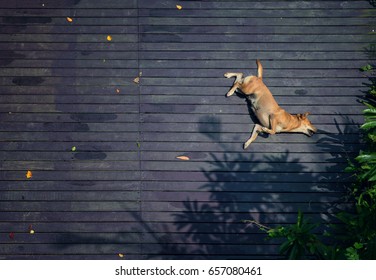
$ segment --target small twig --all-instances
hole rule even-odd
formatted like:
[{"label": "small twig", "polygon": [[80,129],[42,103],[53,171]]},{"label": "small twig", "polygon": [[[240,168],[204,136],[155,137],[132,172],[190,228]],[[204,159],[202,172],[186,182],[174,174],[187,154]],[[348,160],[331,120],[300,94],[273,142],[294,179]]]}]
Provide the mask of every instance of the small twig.
[{"label": "small twig", "polygon": [[271,228],[260,223],[254,220],[243,220],[244,223],[247,223],[256,225],[260,230],[267,231],[271,230]]}]

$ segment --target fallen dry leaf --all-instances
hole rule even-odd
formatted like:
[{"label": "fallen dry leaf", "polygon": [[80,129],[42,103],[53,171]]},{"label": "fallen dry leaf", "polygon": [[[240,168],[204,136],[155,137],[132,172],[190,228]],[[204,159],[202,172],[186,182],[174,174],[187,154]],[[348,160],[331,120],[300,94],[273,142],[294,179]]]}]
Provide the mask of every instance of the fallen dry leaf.
[{"label": "fallen dry leaf", "polygon": [[71,23],[72,21],[73,23],[73,19],[71,17],[67,17],[66,20]]},{"label": "fallen dry leaf", "polygon": [[118,255],[120,258],[124,258],[124,254],[119,253]]},{"label": "fallen dry leaf", "polygon": [[12,231],[10,234],[9,232],[9,237],[10,239],[14,239],[15,235]]},{"label": "fallen dry leaf", "polygon": [[142,76],[142,72],[139,72],[139,76],[134,79],[133,82],[137,84],[139,84],[141,76]]},{"label": "fallen dry leaf", "polygon": [[120,94],[118,93],[120,93],[120,89],[116,89],[116,93]]},{"label": "fallen dry leaf", "polygon": [[29,229],[29,233],[32,234],[36,233],[35,232],[33,229],[33,225],[31,223],[28,228]]},{"label": "fallen dry leaf", "polygon": [[33,174],[32,173],[30,170],[28,172],[27,170],[26,177],[27,179],[31,179]]},{"label": "fallen dry leaf", "polygon": [[176,5],[176,7],[179,11],[180,10],[183,8],[181,5]]},{"label": "fallen dry leaf", "polygon": [[176,158],[178,159],[187,161],[191,159],[187,156],[177,156]]},{"label": "fallen dry leaf", "polygon": [[74,145],[71,150],[73,151],[71,152],[75,152],[76,151],[76,147]]},{"label": "fallen dry leaf", "polygon": [[108,41],[112,41],[112,36],[110,35],[108,35],[107,38]]}]

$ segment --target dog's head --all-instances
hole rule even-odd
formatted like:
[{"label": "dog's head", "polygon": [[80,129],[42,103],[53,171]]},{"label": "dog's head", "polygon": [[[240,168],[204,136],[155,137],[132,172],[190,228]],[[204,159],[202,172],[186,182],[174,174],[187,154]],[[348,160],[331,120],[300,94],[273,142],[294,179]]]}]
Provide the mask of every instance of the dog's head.
[{"label": "dog's head", "polygon": [[314,126],[312,124],[307,117],[307,116],[311,113],[307,112],[303,114],[298,114],[296,115],[299,121],[300,121],[300,125],[298,129],[299,131],[307,135],[307,136],[311,136],[315,133],[317,132],[317,128]]}]

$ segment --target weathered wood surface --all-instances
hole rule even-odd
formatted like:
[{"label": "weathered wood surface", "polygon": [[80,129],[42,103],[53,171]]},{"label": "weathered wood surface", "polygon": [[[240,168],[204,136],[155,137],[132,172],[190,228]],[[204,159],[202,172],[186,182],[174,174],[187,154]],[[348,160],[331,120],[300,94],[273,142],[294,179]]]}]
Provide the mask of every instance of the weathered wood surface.
[{"label": "weathered wood surface", "polygon": [[[361,99],[369,82],[358,69],[375,59],[376,11],[369,1],[181,1],[182,10],[176,9],[176,1],[132,0],[101,1],[97,0],[30,1],[0,1],[0,259],[117,259],[120,252],[128,259],[278,259],[278,242],[268,239],[254,227],[244,224],[243,220],[256,220],[267,225],[294,223],[299,209],[314,221],[333,220],[333,214],[349,206],[341,200],[346,186],[352,179],[343,171],[349,157],[355,155],[361,147],[358,129],[363,120]],[[255,75],[257,57],[264,65],[264,80],[281,106],[293,113],[311,112],[310,118],[320,131],[312,138],[297,134],[284,134],[258,138],[247,151],[242,151],[242,143],[249,137],[254,121],[243,96],[223,97],[233,81],[223,78],[223,73],[233,70]],[[190,161],[180,161],[176,156],[188,156]],[[33,178],[27,179],[25,173],[32,170]],[[140,84],[132,82],[141,73]],[[28,234],[31,226],[36,233]]]}]

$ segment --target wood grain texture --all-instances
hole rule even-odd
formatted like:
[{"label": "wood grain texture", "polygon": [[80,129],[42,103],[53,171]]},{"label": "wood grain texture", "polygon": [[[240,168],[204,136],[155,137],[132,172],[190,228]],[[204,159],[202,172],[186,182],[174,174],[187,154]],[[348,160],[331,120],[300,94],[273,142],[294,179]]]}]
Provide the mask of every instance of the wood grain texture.
[{"label": "wood grain texture", "polygon": [[[342,199],[347,186],[354,179],[343,171],[347,163],[363,147],[358,128],[363,121],[361,100],[370,81],[358,69],[375,60],[376,9],[367,1],[181,1],[182,9],[178,11],[175,1],[131,0],[102,1],[98,0],[26,1],[0,1],[0,259],[118,259],[118,253],[124,253],[126,259],[279,259],[277,240],[265,240],[263,233],[242,220],[255,220],[270,226],[293,224],[300,209],[314,222],[336,221],[333,215],[350,206]],[[247,75],[256,73],[255,59],[261,59],[264,67],[264,80],[281,106],[292,113],[311,112],[310,119],[320,130],[311,138],[296,133],[260,137],[245,152],[241,145],[249,136],[255,120],[242,94],[224,98],[233,81],[222,76],[227,71],[243,72]],[[32,171],[32,178],[26,178],[27,170]],[[27,233],[31,225],[36,234]],[[178,156],[190,159],[181,161]]]}]

